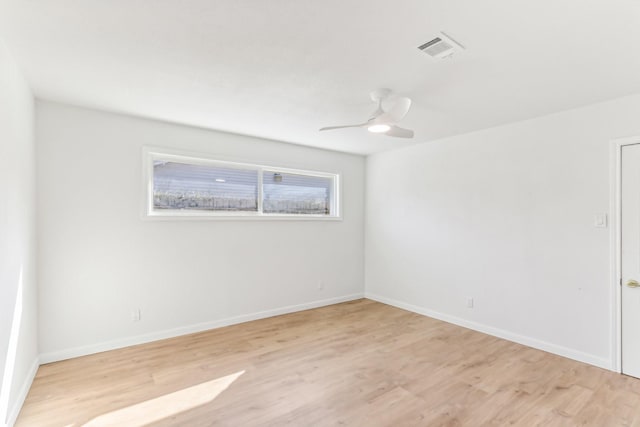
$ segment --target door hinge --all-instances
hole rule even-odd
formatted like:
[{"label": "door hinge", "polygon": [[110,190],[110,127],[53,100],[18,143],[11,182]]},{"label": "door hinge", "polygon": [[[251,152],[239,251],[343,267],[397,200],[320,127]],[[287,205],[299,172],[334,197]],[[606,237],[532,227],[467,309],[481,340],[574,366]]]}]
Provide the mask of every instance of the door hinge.
[{"label": "door hinge", "polygon": [[619,281],[619,285],[622,286],[622,278],[620,278]]}]

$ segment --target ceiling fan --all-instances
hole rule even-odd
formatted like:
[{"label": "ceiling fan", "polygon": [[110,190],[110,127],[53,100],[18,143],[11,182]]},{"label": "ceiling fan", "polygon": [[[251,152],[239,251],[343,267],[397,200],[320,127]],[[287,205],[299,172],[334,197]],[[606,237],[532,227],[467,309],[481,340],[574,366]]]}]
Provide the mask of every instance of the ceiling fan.
[{"label": "ceiling fan", "polygon": [[414,134],[413,130],[402,128],[397,125],[406,115],[411,105],[411,99],[407,97],[396,97],[391,107],[385,110],[382,105],[384,101],[390,98],[392,93],[390,89],[378,89],[370,93],[371,99],[377,103],[377,108],[366,122],[360,124],[337,126],[324,127],[318,130],[322,131],[358,127],[366,128],[369,132],[383,134],[394,137],[407,138],[413,138]]}]

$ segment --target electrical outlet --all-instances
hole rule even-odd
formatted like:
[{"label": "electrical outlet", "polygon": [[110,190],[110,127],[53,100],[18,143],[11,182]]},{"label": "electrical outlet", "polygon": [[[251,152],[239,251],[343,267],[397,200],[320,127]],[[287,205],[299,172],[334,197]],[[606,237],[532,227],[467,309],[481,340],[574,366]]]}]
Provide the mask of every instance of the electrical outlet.
[{"label": "electrical outlet", "polygon": [[470,297],[466,298],[467,308],[473,308],[474,306],[474,299]]},{"label": "electrical outlet", "polygon": [[317,285],[317,289],[320,291],[324,289],[324,282],[322,280],[318,280]]},{"label": "electrical outlet", "polygon": [[599,228],[607,228],[607,215],[606,213],[603,213],[599,214],[595,214],[594,217],[594,227]]},{"label": "electrical outlet", "polygon": [[141,320],[141,310],[138,308],[131,311],[131,319],[133,322],[137,322]]}]

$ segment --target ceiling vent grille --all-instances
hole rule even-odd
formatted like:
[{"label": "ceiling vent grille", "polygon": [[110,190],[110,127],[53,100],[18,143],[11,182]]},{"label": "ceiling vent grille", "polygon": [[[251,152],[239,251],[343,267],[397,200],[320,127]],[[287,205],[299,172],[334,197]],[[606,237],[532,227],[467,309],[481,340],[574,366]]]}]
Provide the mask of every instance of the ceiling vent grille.
[{"label": "ceiling vent grille", "polygon": [[464,50],[464,46],[454,40],[443,32],[440,32],[435,38],[419,46],[418,49],[435,59],[440,59],[449,58],[458,51]]}]

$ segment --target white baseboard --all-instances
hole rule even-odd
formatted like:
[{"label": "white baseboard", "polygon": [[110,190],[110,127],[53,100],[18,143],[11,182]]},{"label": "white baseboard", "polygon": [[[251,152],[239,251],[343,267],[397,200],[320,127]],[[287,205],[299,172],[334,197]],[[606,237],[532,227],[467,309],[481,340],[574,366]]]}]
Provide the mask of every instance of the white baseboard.
[{"label": "white baseboard", "polygon": [[610,370],[615,370],[611,360],[599,357],[573,349],[561,346],[493,327],[442,313],[425,308],[371,293],[365,291],[365,298],[366,298],[403,309],[430,317],[490,335],[501,338],[527,346],[602,368]]},{"label": "white baseboard", "polygon": [[270,317],[354,300],[364,298],[364,293],[357,293],[348,295],[299,304],[223,319],[191,325],[130,337],[57,351],[40,354],[40,363],[44,364],[120,348],[126,347],[203,331]]},{"label": "white baseboard", "polygon": [[38,357],[36,357],[33,362],[23,383],[20,389],[17,397],[9,413],[7,421],[7,427],[13,427],[21,410],[28,393],[30,389],[38,369],[40,362]]}]

